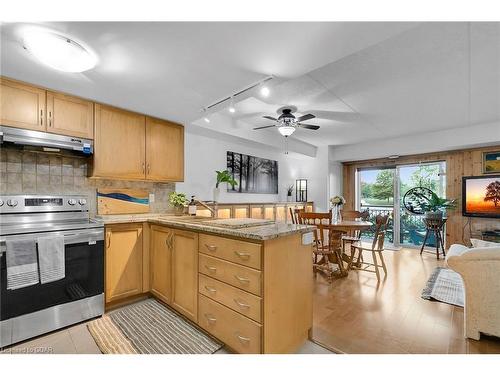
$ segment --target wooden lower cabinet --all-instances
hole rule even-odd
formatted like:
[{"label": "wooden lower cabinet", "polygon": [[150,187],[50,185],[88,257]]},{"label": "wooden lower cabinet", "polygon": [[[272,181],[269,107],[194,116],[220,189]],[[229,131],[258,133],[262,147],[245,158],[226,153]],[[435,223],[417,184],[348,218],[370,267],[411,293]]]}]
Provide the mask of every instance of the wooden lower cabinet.
[{"label": "wooden lower cabinet", "polygon": [[198,284],[198,234],[191,231],[173,230],[172,243],[172,299],[171,306],[188,318],[196,322],[198,318],[198,300],[197,296]]},{"label": "wooden lower cabinet", "polygon": [[107,303],[133,296],[142,293],[143,289],[143,226],[140,222],[139,224],[119,224],[106,226],[106,233],[105,266],[106,270],[105,285],[105,298]]},{"label": "wooden lower cabinet", "polygon": [[252,354],[256,354],[261,353],[261,325],[234,311],[217,302],[214,301],[200,294],[199,297],[199,319],[198,324],[209,333],[218,338],[231,348],[239,353]]},{"label": "wooden lower cabinet", "polygon": [[155,225],[151,227],[150,250],[150,274],[151,272],[150,283],[151,293],[153,294],[162,301],[168,304],[172,303],[172,249],[171,251],[173,231],[168,228]]},{"label": "wooden lower cabinet", "polygon": [[[264,241],[249,241],[187,230],[181,230],[159,224],[133,224],[106,225],[106,303],[112,302],[149,291],[154,296],[174,309],[220,340],[236,353],[293,353],[307,340],[312,324],[312,245],[303,245],[301,233]],[[143,246],[142,236],[145,232],[148,237]],[[145,277],[143,283],[143,273],[148,273]]]}]

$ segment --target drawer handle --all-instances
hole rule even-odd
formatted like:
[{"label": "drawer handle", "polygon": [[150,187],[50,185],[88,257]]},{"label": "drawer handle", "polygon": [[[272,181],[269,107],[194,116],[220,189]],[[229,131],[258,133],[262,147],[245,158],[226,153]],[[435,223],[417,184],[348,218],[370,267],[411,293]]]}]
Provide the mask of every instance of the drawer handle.
[{"label": "drawer handle", "polygon": [[244,283],[250,283],[250,279],[245,278],[237,275],[235,275],[235,277],[239,282]]},{"label": "drawer handle", "polygon": [[205,288],[208,292],[212,293],[216,293],[217,290],[214,288],[207,286],[205,286]]},{"label": "drawer handle", "polygon": [[246,309],[251,307],[251,306],[245,303],[238,300],[239,299],[234,299],[234,301],[239,307],[244,308]]},{"label": "drawer handle", "polygon": [[234,251],[234,254],[241,258],[242,259],[246,260],[250,258],[250,254],[248,253],[244,253],[236,251]]},{"label": "drawer handle", "polygon": [[218,246],[212,245],[205,244],[206,248],[210,251],[214,251],[218,248],[216,247]]},{"label": "drawer handle", "polygon": [[235,336],[243,343],[245,343],[245,344],[250,342],[251,340],[250,338],[242,336],[242,335],[237,332],[236,334],[235,332]]},{"label": "drawer handle", "polygon": [[205,265],[205,268],[210,271],[212,272],[216,272],[217,268],[212,266]]},{"label": "drawer handle", "polygon": [[212,316],[214,315],[208,314],[204,314],[205,317],[209,323],[214,323],[218,320]]}]

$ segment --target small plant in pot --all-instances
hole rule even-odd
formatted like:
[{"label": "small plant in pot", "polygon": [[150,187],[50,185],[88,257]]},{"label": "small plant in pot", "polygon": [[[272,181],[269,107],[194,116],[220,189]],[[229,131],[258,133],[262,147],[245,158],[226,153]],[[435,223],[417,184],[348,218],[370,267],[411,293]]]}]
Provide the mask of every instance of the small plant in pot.
[{"label": "small plant in pot", "polygon": [[287,187],[287,202],[291,202],[292,200],[292,196],[294,188],[294,185],[292,184]]},{"label": "small plant in pot", "polygon": [[452,199],[440,198],[437,194],[431,191],[430,197],[422,196],[423,198],[420,203],[420,208],[425,214],[425,219],[430,219],[439,220],[443,218],[443,215],[446,210],[450,210],[456,208],[457,204],[457,199]]},{"label": "small plant in pot", "polygon": [[169,194],[169,203],[174,207],[175,211],[175,215],[182,215],[184,212],[185,207],[187,207],[189,203],[188,199],[184,193],[173,192]]},{"label": "small plant in pot", "polygon": [[216,171],[217,176],[216,177],[216,185],[214,189],[213,196],[214,194],[214,202],[218,202],[220,193],[220,190],[219,185],[222,183],[226,183],[230,184],[233,188],[237,185],[237,183],[231,175],[228,170],[223,170],[225,171]]}]

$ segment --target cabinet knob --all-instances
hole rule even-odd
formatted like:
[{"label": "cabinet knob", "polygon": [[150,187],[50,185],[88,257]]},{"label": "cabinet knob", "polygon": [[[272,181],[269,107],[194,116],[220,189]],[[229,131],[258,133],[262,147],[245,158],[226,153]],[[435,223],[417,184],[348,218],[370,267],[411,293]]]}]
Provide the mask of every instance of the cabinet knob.
[{"label": "cabinet knob", "polygon": [[235,275],[235,278],[241,283],[250,283],[250,279],[245,278],[237,275]]},{"label": "cabinet knob", "polygon": [[236,332],[235,335],[241,342],[246,344],[250,342],[251,340],[250,338],[243,336],[238,332]]},{"label": "cabinet knob", "polygon": [[240,258],[244,260],[248,260],[250,258],[250,254],[249,253],[245,253],[237,251],[234,251],[235,256],[236,255]]},{"label": "cabinet knob", "polygon": [[204,314],[205,317],[209,323],[214,323],[218,320],[210,314]]},{"label": "cabinet knob", "polygon": [[216,293],[217,290],[214,288],[207,286],[205,286],[205,288],[208,292],[212,293]]},{"label": "cabinet knob", "polygon": [[235,298],[234,301],[240,308],[244,308],[247,309],[251,307],[251,306],[243,302],[242,302]]},{"label": "cabinet knob", "polygon": [[216,272],[217,268],[212,266],[205,265],[205,268],[210,271],[212,272]]},{"label": "cabinet knob", "polygon": [[218,246],[212,245],[205,244],[206,248],[210,251],[214,251],[218,248],[216,247]]}]

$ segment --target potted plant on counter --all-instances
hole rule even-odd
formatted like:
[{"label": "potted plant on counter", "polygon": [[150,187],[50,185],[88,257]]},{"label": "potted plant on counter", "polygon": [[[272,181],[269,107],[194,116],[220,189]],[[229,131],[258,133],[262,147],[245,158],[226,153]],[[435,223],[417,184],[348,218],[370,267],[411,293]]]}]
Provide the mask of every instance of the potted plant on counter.
[{"label": "potted plant on counter", "polygon": [[335,196],[330,199],[330,203],[332,207],[332,219],[334,223],[337,223],[341,221],[341,216],[340,209],[342,205],[346,203],[345,197],[341,196]]},{"label": "potted plant on counter", "polygon": [[187,207],[189,203],[189,201],[184,193],[179,193],[174,191],[169,194],[169,203],[173,206],[175,211],[175,215],[182,215],[184,211],[185,207]]},{"label": "potted plant on counter", "polygon": [[230,184],[233,188],[237,185],[237,183],[231,175],[228,170],[223,170],[225,171],[216,171],[216,185],[213,192],[214,199],[214,203],[219,201],[220,191],[219,185],[222,183],[226,183]]}]

